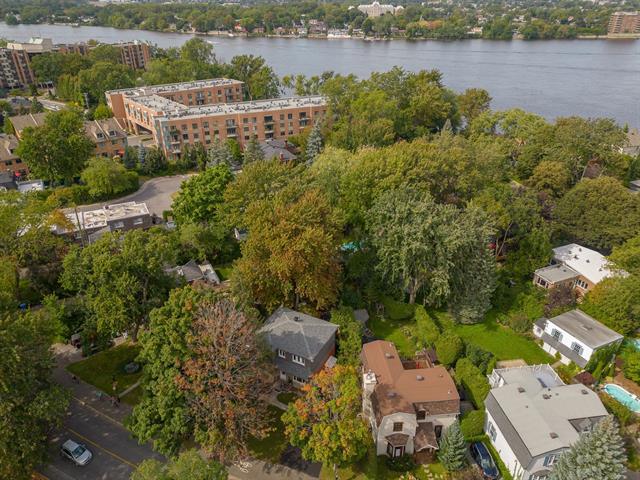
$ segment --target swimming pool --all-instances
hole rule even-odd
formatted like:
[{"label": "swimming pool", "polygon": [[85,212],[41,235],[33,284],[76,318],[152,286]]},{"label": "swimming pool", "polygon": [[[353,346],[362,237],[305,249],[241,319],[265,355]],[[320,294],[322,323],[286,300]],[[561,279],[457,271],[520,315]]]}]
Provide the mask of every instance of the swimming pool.
[{"label": "swimming pool", "polygon": [[640,338],[636,338],[638,339],[633,339],[629,341],[634,345],[634,347],[639,350],[640,350]]},{"label": "swimming pool", "polygon": [[640,413],[640,399],[622,387],[618,385],[612,384],[606,384],[604,387],[604,391],[608,394],[631,410],[637,413]]}]

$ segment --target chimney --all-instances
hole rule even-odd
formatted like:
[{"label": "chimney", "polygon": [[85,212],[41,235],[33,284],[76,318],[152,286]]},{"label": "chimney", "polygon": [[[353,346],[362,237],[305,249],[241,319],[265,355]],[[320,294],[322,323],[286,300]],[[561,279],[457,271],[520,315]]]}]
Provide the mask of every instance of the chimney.
[{"label": "chimney", "polygon": [[375,373],[370,370],[363,374],[363,389],[366,394],[372,393],[375,388],[377,381]]}]

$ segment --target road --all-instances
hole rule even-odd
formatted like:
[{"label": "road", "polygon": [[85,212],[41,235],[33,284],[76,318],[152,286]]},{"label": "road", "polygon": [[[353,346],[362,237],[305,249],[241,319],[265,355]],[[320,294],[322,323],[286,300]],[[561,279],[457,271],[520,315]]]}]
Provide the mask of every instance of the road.
[{"label": "road", "polygon": [[[148,458],[156,458],[163,461],[163,457],[153,451],[149,445],[139,445],[122,425],[90,406],[86,405],[74,398],[71,402],[63,427],[50,439],[50,463],[40,471],[45,477],[51,480],[128,480],[136,465]],[[93,452],[93,458],[87,466],[81,467],[76,466],[59,454],[59,450],[62,443],[69,438],[85,445]]]},{"label": "road", "polygon": [[[155,214],[161,217],[163,211],[170,209],[173,200],[172,196],[179,190],[181,183],[189,177],[189,175],[176,175],[174,176],[153,178],[143,183],[139,190],[131,194],[121,198],[112,200],[106,203],[112,204],[135,201],[136,202],[145,202],[151,214]],[[78,207],[80,211],[85,211],[101,207],[104,203]]]}]

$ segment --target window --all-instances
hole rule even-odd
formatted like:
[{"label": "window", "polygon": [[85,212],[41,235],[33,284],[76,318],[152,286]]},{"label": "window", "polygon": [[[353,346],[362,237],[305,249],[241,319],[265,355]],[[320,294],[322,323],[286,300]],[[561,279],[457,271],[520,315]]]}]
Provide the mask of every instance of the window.
[{"label": "window", "polygon": [[490,422],[488,422],[487,427],[487,432],[492,441],[494,441],[495,442],[497,435],[496,429],[495,429],[494,425]]},{"label": "window", "polygon": [[198,125],[197,123],[193,123],[192,125],[192,129],[196,130],[197,128],[198,130]]},{"label": "window", "polygon": [[582,346],[578,343],[576,342],[572,342],[571,347],[571,349],[579,355],[581,355],[582,354],[584,350]]},{"label": "window", "polygon": [[294,376],[292,377],[294,381],[301,384],[304,384],[308,381],[300,377]]},{"label": "window", "polygon": [[403,428],[403,423],[401,422],[394,422],[393,425],[393,431],[396,432],[402,432]]},{"label": "window", "polygon": [[293,362],[304,366],[305,364],[305,359],[297,355],[292,355],[292,360]]},{"label": "window", "polygon": [[284,350],[278,349],[277,351],[278,357],[282,358],[286,358],[286,354]]},{"label": "window", "polygon": [[189,137],[188,133],[184,133],[182,136],[183,140],[188,140],[189,138]]},{"label": "window", "polygon": [[534,475],[530,477],[530,480],[547,480],[548,478],[548,476],[543,474],[544,475]]},{"label": "window", "polygon": [[553,338],[559,342],[561,341],[562,337],[562,333],[558,330],[554,328],[551,334]]},{"label": "window", "polygon": [[580,279],[576,279],[575,283],[575,287],[576,286],[584,290],[588,289],[588,284],[584,281]]},{"label": "window", "polygon": [[544,466],[552,466],[556,463],[559,458],[559,456],[555,454],[550,454],[546,456],[545,457],[543,463]]},{"label": "window", "polygon": [[124,222],[120,221],[114,223],[114,228],[116,229],[120,229],[124,228]]},{"label": "window", "polygon": [[426,416],[426,411],[424,410],[419,410],[416,417],[418,421],[425,420]]},{"label": "window", "polygon": [[133,223],[135,225],[142,225],[144,221],[143,218],[136,218]]}]

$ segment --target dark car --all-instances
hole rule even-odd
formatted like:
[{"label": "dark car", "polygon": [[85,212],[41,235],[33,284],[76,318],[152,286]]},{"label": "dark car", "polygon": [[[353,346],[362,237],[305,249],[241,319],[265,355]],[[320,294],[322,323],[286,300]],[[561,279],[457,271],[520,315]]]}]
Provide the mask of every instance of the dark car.
[{"label": "dark car", "polygon": [[473,458],[480,468],[484,477],[491,480],[497,480],[499,477],[499,472],[493,459],[486,446],[481,442],[473,442],[470,447]]}]

